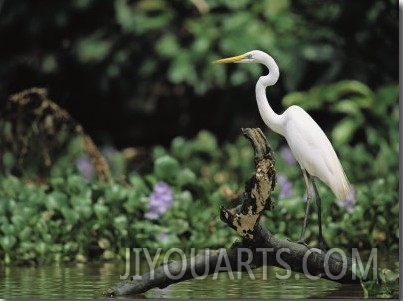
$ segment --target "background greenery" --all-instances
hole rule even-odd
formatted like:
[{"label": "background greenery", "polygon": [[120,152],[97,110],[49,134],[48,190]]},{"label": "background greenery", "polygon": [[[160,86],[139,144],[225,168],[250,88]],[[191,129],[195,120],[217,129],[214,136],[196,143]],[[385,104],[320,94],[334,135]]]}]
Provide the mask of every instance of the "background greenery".
[{"label": "background greenery", "polygon": [[[263,70],[257,65],[223,67],[211,64],[214,59],[242,53],[254,49],[261,49],[271,53],[281,68],[280,82],[270,89],[269,98],[276,110],[282,111],[281,99],[286,93],[308,89],[319,84],[328,84],[345,79],[359,80],[374,89],[386,84],[398,84],[398,11],[395,1],[339,0],[325,5],[316,0],[300,1],[201,0],[185,1],[145,0],[141,1],[103,0],[43,1],[39,2],[2,0],[0,10],[0,35],[2,42],[0,54],[0,100],[3,105],[9,94],[34,86],[48,87],[52,99],[69,111],[98,143],[111,143],[119,147],[139,145],[167,144],[176,136],[194,137],[200,129],[207,129],[217,134],[220,140],[232,139],[238,135],[240,126],[263,125],[257,112],[253,94],[255,81]],[[323,127],[332,128],[341,116],[328,116],[319,111],[313,115]]]},{"label": "background greenery", "polygon": [[[36,2],[3,0],[0,4],[0,35],[2,43],[0,54],[0,106],[4,109],[9,94],[34,86],[48,87],[51,99],[70,112],[101,148],[112,169],[112,179],[108,182],[98,181],[95,175],[85,173],[78,160],[89,160],[78,139],[69,139],[68,147],[57,153],[46,178],[39,178],[35,160],[24,163],[28,173],[22,178],[11,173],[16,154],[0,149],[3,166],[0,195],[0,257],[5,263],[24,264],[111,259],[123,256],[126,247],[166,248],[173,246],[202,248],[229,245],[237,236],[218,219],[218,206],[233,199],[253,172],[252,151],[247,141],[239,136],[241,127],[263,126],[254,99],[254,83],[263,70],[257,65],[216,66],[210,63],[215,59],[257,49],[269,51],[277,61],[281,71],[280,82],[268,90],[268,97],[278,113],[291,104],[298,104],[308,110],[330,136],[356,192],[356,202],[349,208],[338,206],[329,190],[322,184],[319,189],[324,203],[325,238],[330,246],[393,249],[398,248],[398,156],[399,150],[398,121],[398,10],[394,1],[342,0],[324,4],[317,1],[235,1],[89,0]],[[267,129],[267,136],[277,154],[277,170],[290,185],[280,181],[273,195],[277,207],[262,220],[274,233],[294,239],[298,239],[304,211],[304,186],[298,166],[287,163],[280,153],[285,141]],[[173,204],[157,221],[146,218],[150,194],[161,180],[172,186]],[[317,237],[315,222],[317,217],[313,212],[307,236],[311,242]],[[140,160],[128,161],[128,150],[137,151],[141,148],[145,155]],[[281,193],[286,185],[289,190],[285,198]]]}]

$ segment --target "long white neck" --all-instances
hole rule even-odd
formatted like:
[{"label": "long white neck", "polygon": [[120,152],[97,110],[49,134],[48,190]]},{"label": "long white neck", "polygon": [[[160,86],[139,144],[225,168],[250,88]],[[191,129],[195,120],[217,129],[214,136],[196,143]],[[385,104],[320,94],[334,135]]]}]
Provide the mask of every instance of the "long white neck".
[{"label": "long white neck", "polygon": [[272,57],[266,54],[264,58],[259,60],[259,62],[265,65],[269,69],[269,74],[265,76],[260,77],[256,84],[256,98],[258,107],[261,117],[266,125],[271,129],[281,135],[283,135],[283,120],[282,116],[275,113],[271,107],[267,99],[266,94],[266,87],[274,85],[277,81],[279,77],[279,69],[276,63]]}]

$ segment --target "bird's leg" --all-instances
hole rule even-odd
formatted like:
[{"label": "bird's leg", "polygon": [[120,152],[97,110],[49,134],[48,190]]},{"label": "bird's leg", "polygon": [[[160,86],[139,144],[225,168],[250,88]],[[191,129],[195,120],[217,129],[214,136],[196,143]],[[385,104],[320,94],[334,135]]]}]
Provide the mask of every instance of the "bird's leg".
[{"label": "bird's leg", "polygon": [[321,200],[315,183],[315,179],[313,176],[311,179],[315,193],[315,199],[318,210],[318,215],[319,233],[319,238],[318,236],[319,244],[319,248],[324,251],[325,251],[325,247],[322,232],[321,211]]},{"label": "bird's leg", "polygon": [[306,228],[309,212],[311,199],[313,198],[309,182],[311,178],[310,176],[306,171],[305,169],[302,169],[303,174],[306,186],[307,195],[306,206],[306,210],[303,225],[299,241],[302,242],[304,241],[305,230]]}]

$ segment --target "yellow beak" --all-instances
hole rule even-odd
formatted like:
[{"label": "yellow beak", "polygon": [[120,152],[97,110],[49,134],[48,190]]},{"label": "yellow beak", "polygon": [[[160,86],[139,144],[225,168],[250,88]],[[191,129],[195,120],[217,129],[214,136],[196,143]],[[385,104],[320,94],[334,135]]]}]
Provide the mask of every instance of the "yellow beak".
[{"label": "yellow beak", "polygon": [[239,62],[245,58],[246,56],[246,54],[242,54],[242,55],[235,56],[227,58],[220,59],[213,62],[214,63],[234,63]]}]

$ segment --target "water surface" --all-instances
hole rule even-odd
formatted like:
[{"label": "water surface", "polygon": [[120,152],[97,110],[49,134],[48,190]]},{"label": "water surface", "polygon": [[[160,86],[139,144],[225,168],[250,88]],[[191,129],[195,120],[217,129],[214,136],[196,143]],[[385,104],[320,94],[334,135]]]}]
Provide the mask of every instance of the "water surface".
[{"label": "water surface", "polygon": [[[194,279],[171,285],[164,289],[153,289],[142,295],[128,296],[132,298],[274,298],[345,298],[364,297],[360,285],[343,285],[323,279],[312,281],[302,274],[292,272],[286,280],[277,279],[276,273],[281,276],[285,275],[286,271],[278,268],[266,267],[266,272],[262,268],[252,271],[255,279],[251,279],[248,273],[235,273],[231,275],[225,272],[215,277],[211,275],[202,280]],[[2,268],[0,275],[0,298],[71,299],[81,299],[102,298],[102,292],[120,282],[120,275],[124,275],[125,269],[123,264],[101,263],[97,264],[77,264],[68,266],[28,267],[10,267]]]}]

